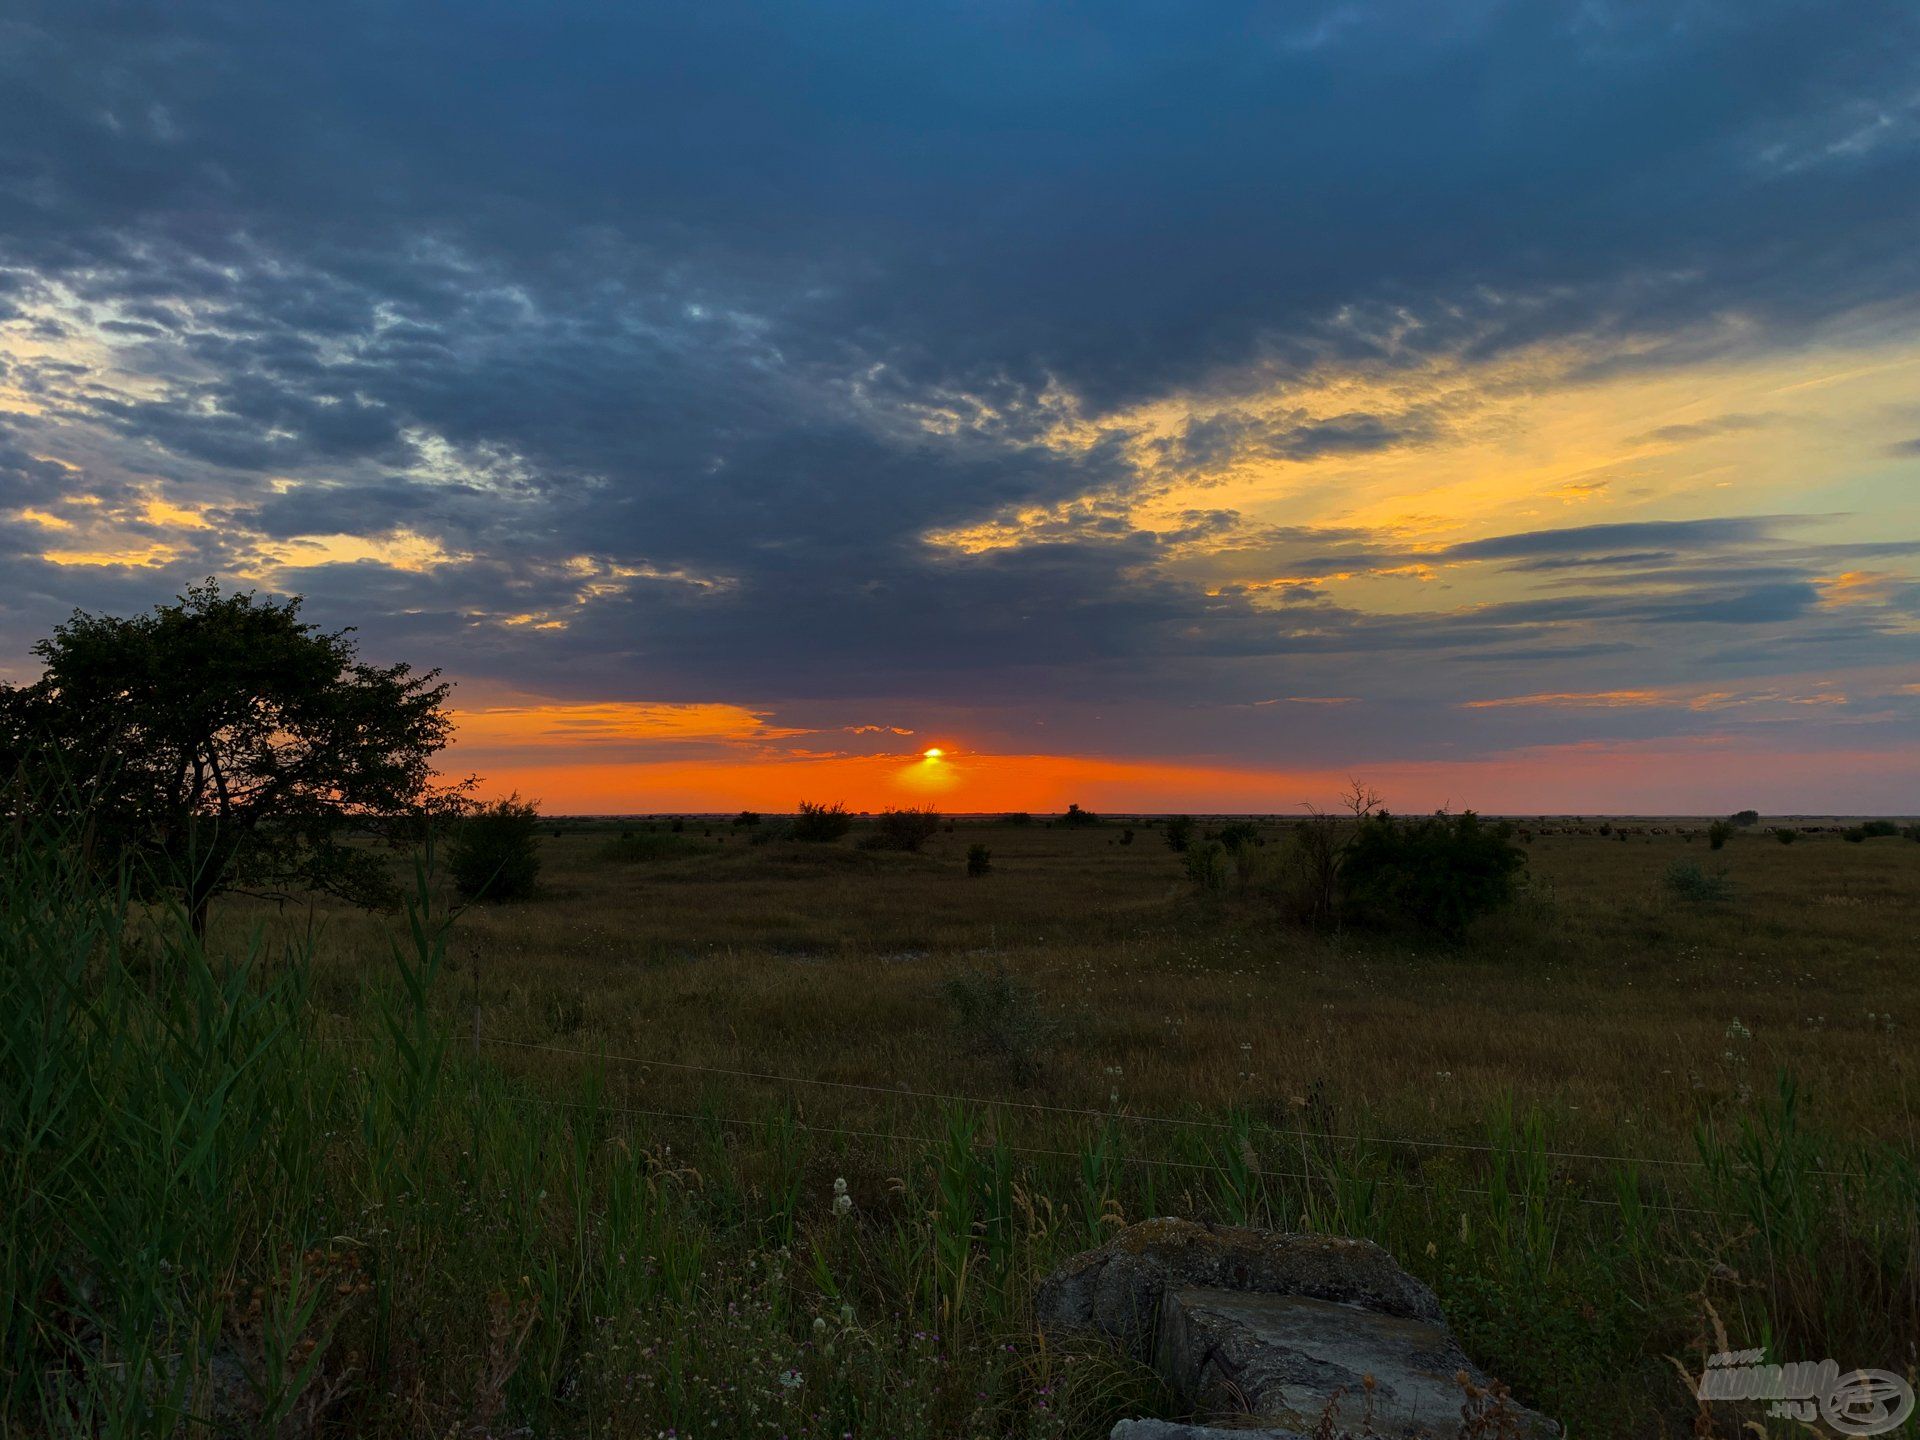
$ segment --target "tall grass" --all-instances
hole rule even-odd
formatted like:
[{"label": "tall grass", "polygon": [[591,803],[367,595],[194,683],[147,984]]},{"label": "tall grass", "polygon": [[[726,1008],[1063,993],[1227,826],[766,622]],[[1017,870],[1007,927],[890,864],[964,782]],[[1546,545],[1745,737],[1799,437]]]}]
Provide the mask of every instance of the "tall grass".
[{"label": "tall grass", "polygon": [[1660,1172],[1556,1153],[1542,1116],[1515,1103],[1488,1117],[1482,1148],[1411,1150],[1371,1139],[1317,1098],[1302,1121],[1237,1111],[1195,1125],[1153,1126],[1031,1107],[902,1101],[885,1130],[846,1131],[717,1079],[702,1108],[661,1114],[590,1065],[562,1089],[509,1079],[462,1032],[448,967],[450,925],[423,862],[380,976],[344,1025],[310,1003],[308,943],[254,936],[232,954],[207,954],[181,914],[151,910],[91,873],[81,835],[13,835],[0,857],[0,1427],[15,1433],[122,1436],[458,1433],[1088,1436],[1167,1403],[1151,1377],[1102,1350],[1045,1343],[1031,1329],[1032,1286],[1064,1257],[1156,1212],[1369,1236],[1435,1285],[1470,1352],[1535,1402],[1597,1433],[1632,1433],[1691,1412],[1666,1356],[1686,1353],[1704,1304],[1775,1356],[1910,1369],[1895,1340],[1920,1329],[1920,1186],[1912,1156],[1886,1146],[1842,1146],[1809,1131],[1789,1080],[1732,1130],[1701,1128],[1697,1163]]}]

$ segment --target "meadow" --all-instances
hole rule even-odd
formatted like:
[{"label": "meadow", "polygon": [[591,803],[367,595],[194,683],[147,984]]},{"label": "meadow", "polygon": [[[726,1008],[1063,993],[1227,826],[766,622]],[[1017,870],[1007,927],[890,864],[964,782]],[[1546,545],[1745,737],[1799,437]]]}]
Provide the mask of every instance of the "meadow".
[{"label": "meadow", "polygon": [[[1030,1291],[1050,1267],[1127,1222],[1162,1213],[1369,1236],[1435,1288],[1469,1353],[1577,1435],[1733,1434],[1758,1413],[1701,1410],[1683,1373],[1725,1347],[1915,1373],[1920,1332],[1920,1148],[1908,1031],[1920,996],[1920,845],[1896,836],[1849,844],[1825,821],[1789,846],[1753,829],[1710,851],[1701,821],[1526,821],[1523,896],[1458,941],[1287,925],[1258,885],[1199,891],[1149,819],[1077,827],[959,818],[914,853],[766,842],[717,818],[550,821],[537,896],[462,909],[424,855],[407,914],[223,900],[203,954],[173,919],[90,888],[50,846],[11,855],[3,1022],[9,1029],[6,1418],[15,1433],[177,1434],[183,1415],[269,1434],[1102,1436],[1118,1415],[1168,1412],[1154,1377],[1103,1352],[1034,1334]],[[1678,862],[1725,879],[1689,899],[1666,878]],[[1290,826],[1265,820],[1260,839],[1278,853]],[[967,874],[967,849],[985,844],[990,873]]]}]

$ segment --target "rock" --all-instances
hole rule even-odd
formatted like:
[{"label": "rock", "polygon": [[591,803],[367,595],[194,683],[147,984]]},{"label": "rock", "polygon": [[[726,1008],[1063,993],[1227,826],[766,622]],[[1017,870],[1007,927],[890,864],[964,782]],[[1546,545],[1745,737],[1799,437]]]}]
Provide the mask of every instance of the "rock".
[{"label": "rock", "polygon": [[1166,1422],[1125,1421],[1124,1440],[1203,1440],[1212,1435],[1370,1434],[1399,1437],[1455,1436],[1462,1427],[1463,1405],[1488,1412],[1484,1434],[1544,1437],[1558,1432],[1551,1423],[1507,1400],[1459,1349],[1444,1324],[1436,1296],[1372,1242],[1157,1219],[1126,1228],[1102,1248],[1074,1258],[1042,1283],[1036,1297],[1036,1320],[1047,1331],[1096,1329],[1138,1360],[1155,1365],[1183,1405],[1201,1419],[1268,1422],[1271,1430],[1221,1432],[1202,1427],[1138,1428]]},{"label": "rock", "polygon": [[1224,1428],[1158,1420],[1131,1419],[1117,1422],[1110,1436],[1110,1440],[1313,1440],[1297,1431],[1273,1429],[1265,1426]]},{"label": "rock", "polygon": [[1110,1440],[1310,1440],[1297,1431],[1266,1428],[1253,1429],[1237,1428],[1231,1430],[1150,1419],[1123,1419],[1116,1424],[1110,1434]]}]

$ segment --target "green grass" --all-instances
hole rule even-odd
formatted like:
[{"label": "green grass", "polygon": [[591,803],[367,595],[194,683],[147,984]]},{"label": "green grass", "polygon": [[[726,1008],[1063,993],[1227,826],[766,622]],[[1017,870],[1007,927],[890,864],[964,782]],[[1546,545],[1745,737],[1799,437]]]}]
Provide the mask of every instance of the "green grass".
[{"label": "green grass", "polygon": [[[1373,1237],[1435,1287],[1470,1354],[1584,1434],[1686,1433],[1695,1416],[1669,1356],[1697,1366],[1718,1321],[1735,1347],[1912,1372],[1920,1189],[1896,1015],[1911,1015],[1917,846],[1733,842],[1717,859],[1740,877],[1739,904],[1704,911],[1666,897],[1660,879],[1689,841],[1537,835],[1532,902],[1448,949],[1275,927],[1255,894],[1194,898],[1155,832],[959,826],[917,856],[711,838],[708,850],[631,866],[607,855],[608,828],[585,825],[549,841],[542,899],[450,915],[430,872],[398,918],[226,905],[203,952],[179,921],[98,889],[53,839],[6,847],[0,939],[1,1415],[10,1433],[176,1436],[223,1416],[235,1434],[1098,1436],[1120,1415],[1165,1410],[1154,1379],[1097,1347],[1056,1347],[1032,1333],[1031,1289],[1052,1266],[1129,1221],[1169,1213]],[[966,975],[989,977],[995,1024],[1017,1023],[1003,998],[1041,1013],[1014,1063],[942,998]],[[995,871],[967,878],[964,850],[986,835]]]}]

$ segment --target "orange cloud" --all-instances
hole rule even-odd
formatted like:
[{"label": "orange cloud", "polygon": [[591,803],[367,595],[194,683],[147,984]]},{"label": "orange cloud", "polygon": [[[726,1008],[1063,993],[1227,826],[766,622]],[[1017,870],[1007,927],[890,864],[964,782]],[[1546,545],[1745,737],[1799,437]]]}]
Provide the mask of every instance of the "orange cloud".
[{"label": "orange cloud", "polygon": [[1802,690],[1777,686],[1759,689],[1692,692],[1672,687],[1656,689],[1627,689],[1593,692],[1551,692],[1463,701],[1462,709],[1522,708],[1593,709],[1654,708],[1681,708],[1703,712],[1770,703],[1803,706],[1839,706],[1851,703],[1847,694],[1821,681],[1822,688]]},{"label": "orange cloud", "polygon": [[1595,692],[1551,692],[1465,701],[1463,708],[1472,709],[1517,708],[1592,708],[1605,709],[1671,705],[1676,703],[1673,696],[1658,690],[1615,690]]},{"label": "orange cloud", "polygon": [[764,713],[727,703],[604,702],[575,704],[553,703],[496,706],[452,712],[458,745],[475,748],[501,746],[538,751],[541,747],[672,741],[737,741],[777,739],[810,733],[804,730],[771,726]]}]

